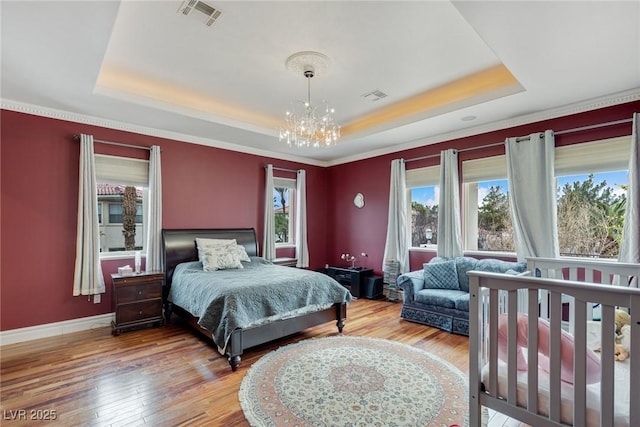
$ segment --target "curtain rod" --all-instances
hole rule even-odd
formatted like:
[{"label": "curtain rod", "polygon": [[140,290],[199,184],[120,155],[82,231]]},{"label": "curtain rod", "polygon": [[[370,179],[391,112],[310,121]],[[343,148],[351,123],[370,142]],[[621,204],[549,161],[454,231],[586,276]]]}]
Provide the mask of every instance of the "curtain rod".
[{"label": "curtain rod", "polygon": [[634,120],[631,118],[629,119],[624,119],[597,124],[570,129],[554,132],[555,135],[560,135],[575,132],[594,129],[608,126],[620,124],[630,123]]},{"label": "curtain rod", "polygon": [[[144,146],[140,146],[109,141],[94,139],[93,141],[95,142],[104,144],[109,145],[119,146],[129,148],[140,149],[150,151],[152,147]],[[80,135],[74,135],[73,138],[76,142],[80,140]]]},{"label": "curtain rod", "polygon": [[[297,173],[299,171],[290,169],[276,167],[272,167],[273,170],[275,170],[287,172]],[[265,170],[267,167],[268,166],[265,166]]]},{"label": "curtain rod", "polygon": [[[597,124],[575,128],[554,132],[554,135],[561,135],[576,132],[587,130],[595,129],[608,126],[620,124],[630,123],[634,120],[633,119],[624,119]],[[457,150],[458,152],[473,151],[471,150],[482,149],[487,148],[495,146],[504,145],[504,142],[498,142],[475,147],[471,147]],[[405,160],[405,163],[414,161],[421,160],[438,157],[440,156],[439,152],[438,154],[429,155]],[[528,136],[524,137],[520,137],[515,140],[519,141],[527,140],[531,137]]]}]

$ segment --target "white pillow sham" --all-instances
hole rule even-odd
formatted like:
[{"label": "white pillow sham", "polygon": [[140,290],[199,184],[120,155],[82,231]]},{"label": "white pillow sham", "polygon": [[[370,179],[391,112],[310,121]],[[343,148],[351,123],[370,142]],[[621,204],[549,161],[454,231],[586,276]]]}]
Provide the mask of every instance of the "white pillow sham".
[{"label": "white pillow sham", "polygon": [[228,245],[226,246],[217,246],[205,248],[200,251],[201,259],[204,271],[213,271],[225,269],[242,269],[243,267],[239,257],[237,256],[237,252],[232,249],[238,245]]},{"label": "white pillow sham", "polygon": [[208,248],[212,248],[221,246],[225,246],[233,244],[233,245],[237,244],[236,239],[222,239],[200,238],[196,238],[196,245],[198,250],[199,262],[205,263],[203,259],[205,255],[204,256],[203,250]]},{"label": "white pillow sham", "polygon": [[229,245],[230,249],[231,252],[241,261],[247,262],[251,262],[251,260],[247,253],[245,248],[241,245]]}]

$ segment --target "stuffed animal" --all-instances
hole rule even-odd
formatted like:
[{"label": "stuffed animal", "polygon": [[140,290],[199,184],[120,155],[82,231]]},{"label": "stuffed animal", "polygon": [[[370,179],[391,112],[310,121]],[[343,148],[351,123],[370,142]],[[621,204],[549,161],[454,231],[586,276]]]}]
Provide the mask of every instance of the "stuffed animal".
[{"label": "stuffed animal", "polygon": [[[624,310],[620,309],[616,309],[615,314],[615,344],[614,355],[616,361],[623,361],[629,357],[630,339],[630,334],[631,316]],[[593,351],[599,352],[602,350],[598,348]]]},{"label": "stuffed animal", "polygon": [[614,354],[616,362],[617,361],[622,361],[628,358],[629,354],[627,350],[623,345],[619,344],[615,344],[615,349]]},{"label": "stuffed animal", "polygon": [[625,310],[619,309],[615,309],[615,330],[617,339],[621,338],[622,332],[622,328],[626,325],[631,325],[631,316]]}]

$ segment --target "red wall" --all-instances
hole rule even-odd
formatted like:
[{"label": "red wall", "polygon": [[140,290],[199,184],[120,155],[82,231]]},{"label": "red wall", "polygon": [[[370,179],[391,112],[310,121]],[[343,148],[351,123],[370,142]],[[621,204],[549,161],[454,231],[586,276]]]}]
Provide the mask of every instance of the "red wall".
[{"label": "red wall", "polygon": [[[132,262],[128,260],[113,260],[102,262],[108,290],[99,304],[94,304],[85,297],[72,297],[75,251],[78,186],[79,144],[71,139],[74,134],[91,134],[97,139],[122,142],[134,145],[160,145],[162,150],[163,198],[163,228],[203,228],[256,227],[261,247],[264,197],[264,165],[271,163],[278,167],[293,169],[304,168],[307,172],[307,199],[308,207],[310,268],[318,268],[324,265],[327,236],[327,179],[328,171],[323,168],[192,144],[2,110],[1,117],[0,159],[1,163],[0,331],[108,313],[112,311],[110,274],[117,271],[117,267]],[[96,144],[96,153],[148,158],[148,151]]]},{"label": "red wall", "polygon": [[[328,168],[323,168],[92,126],[1,110],[0,167],[1,190],[0,207],[0,331],[102,314],[111,312],[110,279],[102,302],[94,305],[84,297],[72,297],[77,205],[79,144],[71,139],[73,134],[90,133],[97,139],[123,142],[136,145],[160,145],[162,149],[163,197],[163,228],[256,227],[261,245],[264,195],[264,164],[272,163],[277,167],[295,169],[302,167],[307,170],[308,229],[310,252],[310,267],[314,269],[329,264],[344,264],[339,255],[346,252],[358,256],[357,265],[381,271],[387,224],[390,163],[395,157],[408,159],[437,153],[446,148],[465,148],[499,142],[510,136],[519,136],[548,129],[557,131],[632,117],[633,112],[640,111],[640,101],[595,111],[446,142]],[[630,134],[632,125],[626,124],[555,137],[559,145],[570,144]],[[96,144],[96,152],[140,157],[147,155],[144,151]],[[502,147],[460,153],[460,160],[498,154]],[[411,254],[411,269],[418,268],[434,254],[416,251]],[[105,277],[130,260],[115,260],[102,263]],[[365,208],[357,209],[352,203],[357,192],[365,194]],[[409,169],[437,163],[438,158],[408,164]],[[361,252],[368,253],[368,258],[359,257]]]}]

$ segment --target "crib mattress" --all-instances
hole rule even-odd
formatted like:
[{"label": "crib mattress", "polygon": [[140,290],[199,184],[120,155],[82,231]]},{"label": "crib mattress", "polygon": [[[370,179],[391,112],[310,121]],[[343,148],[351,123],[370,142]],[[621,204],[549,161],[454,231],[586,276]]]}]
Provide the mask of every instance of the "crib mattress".
[{"label": "crib mattress", "polygon": [[[630,391],[629,387],[630,367],[629,358],[628,360],[615,362],[614,399],[614,427],[629,426],[629,409]],[[600,426],[599,414],[600,409],[600,383],[587,385],[586,395],[587,403],[587,427]],[[562,382],[561,387],[561,421],[566,424],[573,425],[573,385]],[[539,413],[545,416],[549,415],[549,379],[547,371],[539,370],[538,379],[539,384],[538,391],[538,401]],[[518,372],[516,398],[518,406],[527,407],[527,371]],[[507,398],[507,364],[498,359],[498,397]],[[589,322],[587,338],[588,342],[588,347],[594,350],[600,346],[600,322]],[[482,382],[488,390],[489,368],[486,364],[482,371]]]}]

